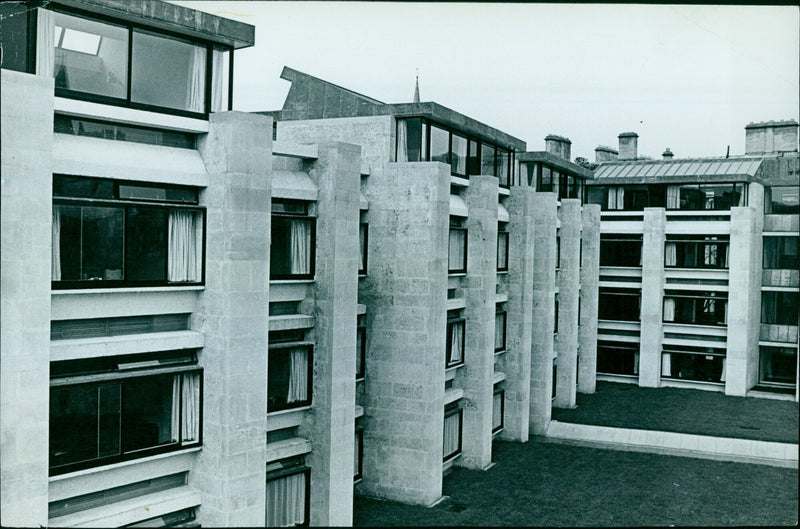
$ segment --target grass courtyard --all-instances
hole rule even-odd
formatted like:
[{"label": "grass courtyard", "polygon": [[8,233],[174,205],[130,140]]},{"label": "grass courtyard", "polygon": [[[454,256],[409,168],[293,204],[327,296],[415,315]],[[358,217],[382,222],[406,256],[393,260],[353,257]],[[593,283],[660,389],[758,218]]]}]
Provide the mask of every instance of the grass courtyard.
[{"label": "grass courtyard", "polygon": [[354,501],[354,526],[361,526],[654,526],[735,526],[750,525],[767,526],[796,525],[798,521],[798,469],[592,448],[548,442],[541,438],[532,438],[527,444],[495,441],[493,459],[497,464],[486,472],[456,469],[444,479],[443,494],[450,497],[432,509],[358,497]]}]

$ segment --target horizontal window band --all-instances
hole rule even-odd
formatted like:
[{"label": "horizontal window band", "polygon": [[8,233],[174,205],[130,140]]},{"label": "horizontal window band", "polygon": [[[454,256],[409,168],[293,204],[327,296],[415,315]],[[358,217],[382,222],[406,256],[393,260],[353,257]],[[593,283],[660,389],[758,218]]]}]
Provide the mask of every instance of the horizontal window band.
[{"label": "horizontal window band", "polygon": [[315,342],[309,341],[293,341],[291,342],[281,342],[269,343],[268,347],[270,350],[287,349],[298,347],[304,347],[313,346]]},{"label": "horizontal window band", "polygon": [[186,366],[180,366],[137,370],[125,371],[117,371],[108,373],[51,379],[50,383],[50,387],[58,387],[85,384],[112,382],[118,380],[137,378],[143,378],[152,376],[176,374],[187,373],[198,373],[202,375],[203,368],[196,365],[190,365]]}]

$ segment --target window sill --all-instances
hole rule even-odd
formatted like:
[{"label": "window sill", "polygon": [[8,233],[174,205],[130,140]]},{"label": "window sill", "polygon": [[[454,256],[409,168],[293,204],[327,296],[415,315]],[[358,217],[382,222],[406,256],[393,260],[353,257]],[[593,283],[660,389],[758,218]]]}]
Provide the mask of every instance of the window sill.
[{"label": "window sill", "polygon": [[309,404],[304,406],[269,412],[267,414],[267,418],[272,418],[287,414],[305,411],[311,409],[312,405]]},{"label": "window sill", "polygon": [[359,377],[358,377],[355,379],[356,383],[361,383],[365,382],[365,377],[363,376]]},{"label": "window sill", "polygon": [[49,477],[49,482],[55,482],[73,478],[107,471],[115,469],[171,457],[184,454],[202,451],[202,446],[194,446],[189,448],[183,449],[131,460],[70,472]]},{"label": "window sill", "polygon": [[448,276],[451,277],[464,277],[468,274],[465,272],[452,272],[448,271]]},{"label": "window sill", "polygon": [[298,284],[311,284],[315,282],[315,279],[270,279],[270,285]]},{"label": "window sill", "polygon": [[507,351],[507,349],[501,349],[503,350],[496,351],[495,350],[494,355],[497,356],[505,354]]},{"label": "window sill", "polygon": [[205,285],[189,285],[185,286],[169,286],[147,287],[131,287],[109,288],[63,289],[65,290],[51,290],[51,295],[69,295],[92,294],[134,293],[145,292],[164,292],[187,291],[201,291],[205,289]]},{"label": "window sill", "polygon": [[509,273],[508,269],[503,270],[499,270],[499,269],[495,272],[499,275],[504,275]]}]

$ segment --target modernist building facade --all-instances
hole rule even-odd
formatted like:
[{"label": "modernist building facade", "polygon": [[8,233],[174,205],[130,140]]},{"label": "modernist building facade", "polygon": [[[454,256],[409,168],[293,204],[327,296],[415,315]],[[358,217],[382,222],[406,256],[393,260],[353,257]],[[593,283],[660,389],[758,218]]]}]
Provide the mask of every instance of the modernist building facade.
[{"label": "modernist building facade", "polygon": [[597,358],[597,378],[634,383],[647,387],[674,386],[723,391],[729,395],[785,396],[797,400],[798,344],[798,222],[800,211],[798,204],[798,124],[794,121],[752,123],[746,127],[746,151],[744,155],[677,160],[668,148],[660,161],[637,158],[638,137],[634,132],[619,135],[619,150],[598,146],[596,161],[600,163],[589,186],[588,201],[602,207]]},{"label": "modernist building facade", "polygon": [[[568,139],[548,138],[546,152],[527,153],[523,141],[431,102],[390,106],[291,70],[283,72],[294,83],[283,109],[268,116],[231,112],[234,50],[254,44],[253,27],[166,3],[121,4],[104,0],[58,0],[43,6],[20,5],[3,21],[2,118],[2,307],[0,357],[0,517],[7,526],[207,525],[211,526],[350,525],[354,492],[428,505],[441,498],[442,474],[453,465],[486,469],[494,437],[523,441],[546,430],[552,405],[574,405],[575,383],[593,384],[593,335],[597,283],[580,283],[599,259],[599,207],[581,207],[588,172],[568,160]],[[549,187],[522,174],[562,174]]]}]

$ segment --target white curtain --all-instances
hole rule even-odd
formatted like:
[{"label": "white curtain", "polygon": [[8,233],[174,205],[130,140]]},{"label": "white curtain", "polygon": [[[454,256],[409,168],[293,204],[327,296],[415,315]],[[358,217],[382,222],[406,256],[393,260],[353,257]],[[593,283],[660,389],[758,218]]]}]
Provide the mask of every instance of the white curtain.
[{"label": "white curtain", "polygon": [[207,50],[198,46],[194,46],[189,73],[189,77],[187,85],[187,109],[194,112],[204,112],[204,100],[205,92],[204,85],[205,78]]},{"label": "white curtain", "polygon": [[172,401],[171,410],[171,433],[170,437],[172,442],[178,442],[180,434],[181,408],[181,375],[177,375],[173,377]]},{"label": "white curtain", "polygon": [[397,120],[397,162],[408,162],[407,143],[407,120]]},{"label": "white curtain", "polygon": [[722,370],[720,378],[720,382],[725,382],[726,380],[726,358],[722,357]]},{"label": "white curtain", "polygon": [[200,430],[199,418],[200,418],[200,373],[190,373],[182,375],[182,388],[181,392],[183,409],[182,420],[181,424],[183,433],[182,440],[184,443],[189,442],[195,442],[199,440]]},{"label": "white curtain", "polygon": [[291,263],[291,274],[308,274],[310,270],[311,224],[304,220],[290,220],[290,227]]},{"label": "white curtain", "polygon": [[726,243],[725,246],[725,258],[724,267],[729,269],[730,265],[729,259],[730,257],[730,243]]},{"label": "white curtain", "polygon": [[739,191],[738,203],[737,205],[741,207],[745,206],[746,204],[747,188],[747,184],[737,184],[736,187]]},{"label": "white curtain", "polygon": [[494,395],[493,402],[493,420],[492,424],[494,429],[499,428],[502,424],[502,409],[503,393],[498,393]]},{"label": "white curtain", "polygon": [[448,270],[463,270],[465,267],[465,260],[464,243],[466,235],[466,232],[458,229],[450,229],[449,236],[449,259]]},{"label": "white curtain", "polygon": [[680,186],[675,185],[667,186],[667,205],[666,203],[668,209],[679,209],[680,205]]},{"label": "white curtain", "polygon": [[662,377],[671,377],[671,353],[663,353],[662,356],[662,374],[661,372]]},{"label": "white curtain", "polygon": [[625,189],[622,187],[618,187],[617,190],[617,196],[616,209],[619,210],[623,210],[624,208],[624,201]]},{"label": "white curtain", "polygon": [[51,264],[51,280],[60,282],[62,274],[61,269],[60,244],[61,219],[60,210],[57,206],[53,208],[52,217],[52,241]]},{"label": "white curtain", "polygon": [[198,214],[194,211],[174,210],[169,213],[168,247],[168,282],[199,282],[202,274],[202,246],[199,242],[198,232],[201,227]]},{"label": "white curtain", "polygon": [[677,260],[676,243],[672,242],[667,242],[665,246],[665,266],[674,266],[677,264]]},{"label": "white curtain", "polygon": [[219,112],[228,110],[228,70],[229,66],[228,57],[228,51],[214,49],[212,53],[212,99],[211,112]]},{"label": "white curtain", "polygon": [[609,187],[608,189],[607,210],[624,210],[624,187]]},{"label": "white curtain", "polygon": [[634,355],[634,367],[633,371],[635,375],[639,375],[639,362],[640,354],[637,350]]},{"label": "white curtain", "polygon": [[717,264],[717,248],[718,248],[716,244],[704,244],[704,264],[708,266],[712,266]]},{"label": "white curtain", "polygon": [[305,512],[306,474],[298,473],[267,482],[266,505],[266,527],[288,527],[302,524],[305,520]]},{"label": "white curtain", "polygon": [[462,353],[462,332],[464,321],[452,323],[451,330],[451,345],[450,364],[461,362],[463,358]]},{"label": "white curtain", "polygon": [[303,347],[290,349],[290,373],[287,400],[287,403],[299,402],[307,400],[308,372],[308,360],[307,349]]},{"label": "white curtain", "polygon": [[446,457],[454,452],[458,450],[460,426],[460,413],[455,413],[444,418],[444,431],[443,456]]},{"label": "white curtain", "polygon": [[726,326],[727,325],[728,313],[728,300],[725,300],[724,303],[723,309],[724,311],[723,318],[723,322]]},{"label": "white curtain", "polygon": [[495,350],[504,350],[505,348],[504,338],[506,317],[505,312],[500,314],[496,314],[495,329]]},{"label": "white curtain", "polygon": [[670,322],[674,321],[675,315],[675,298],[664,298],[664,316],[663,321]]},{"label": "white curtain", "polygon": [[47,77],[53,77],[55,73],[55,12],[41,8],[37,10],[37,31],[36,54],[36,75]]}]

